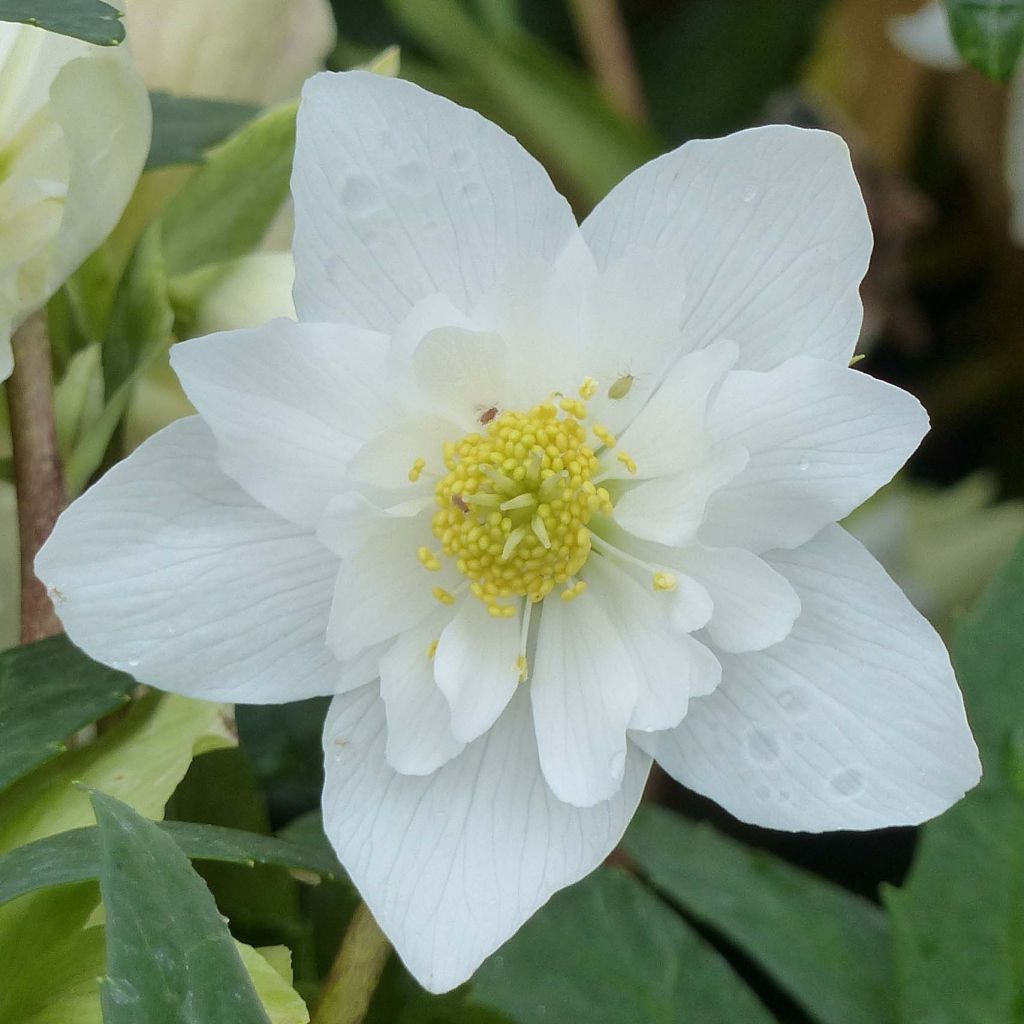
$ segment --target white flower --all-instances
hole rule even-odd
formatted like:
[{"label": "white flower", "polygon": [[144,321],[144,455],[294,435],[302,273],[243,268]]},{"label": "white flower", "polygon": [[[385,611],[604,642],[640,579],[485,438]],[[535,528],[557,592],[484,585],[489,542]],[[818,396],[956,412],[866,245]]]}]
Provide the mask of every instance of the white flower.
[{"label": "white flower", "polygon": [[178,94],[268,104],[296,96],[303,81],[321,67],[336,43],[335,23],[328,0],[160,0],[127,0],[126,19],[130,44],[149,88]]},{"label": "white flower", "polygon": [[[916,61],[940,70],[953,71],[965,66],[954,44],[944,0],[932,0],[914,14],[893,18],[890,23],[890,34],[894,43]],[[1010,234],[1016,244],[1024,246],[1024,72],[1018,71],[1010,82],[1005,145],[1005,179],[1011,202]]]},{"label": "white flower", "polygon": [[509,136],[477,115],[400,81],[351,72],[314,77],[303,93],[294,178],[298,323],[282,320],[177,345],[172,362],[200,416],[170,425],[66,511],[36,564],[73,639],[92,655],[160,687],[215,700],[274,702],[335,693],[326,728],[325,827],[341,859],[410,970],[434,992],[457,985],[555,891],[591,871],[619,842],[655,757],[673,776],[751,822],[790,830],[863,829],[920,821],[944,810],[979,778],[979,763],[943,644],[864,549],[834,524],[890,478],[926,432],[926,414],[911,396],[848,367],[862,316],[857,287],[869,259],[870,231],[844,143],[830,134],[776,126],[686,145],[628,176],[580,227],[544,172]]},{"label": "white flower", "polygon": [[0,21],[0,381],[11,373],[10,333],[31,313],[42,306],[114,227],[132,193],[149,149],[151,113],[148,98],[125,50],[97,46],[35,28]]}]

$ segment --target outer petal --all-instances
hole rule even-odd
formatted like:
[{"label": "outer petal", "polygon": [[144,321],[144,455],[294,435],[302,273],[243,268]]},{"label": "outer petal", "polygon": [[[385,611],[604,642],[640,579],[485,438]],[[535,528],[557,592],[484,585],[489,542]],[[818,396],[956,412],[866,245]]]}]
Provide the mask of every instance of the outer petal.
[{"label": "outer petal", "polygon": [[893,42],[909,56],[920,63],[942,70],[956,70],[964,66],[953,40],[945,4],[940,0],[931,0],[913,14],[891,18],[889,25],[889,33]]},{"label": "outer petal", "polygon": [[609,801],[584,810],[559,802],[547,787],[540,771],[527,694],[520,692],[493,729],[429,778],[402,777],[387,766],[384,754],[386,735],[383,707],[371,687],[334,701],[324,730],[327,774],[324,796],[324,827],[351,878],[413,975],[431,992],[447,991],[467,979],[483,959],[510,937],[554,892],[586,875],[615,847],[635,809],[650,766],[647,757],[631,746],[621,789]]},{"label": "outer petal", "polygon": [[406,82],[361,72],[317,75],[304,86],[292,187],[296,205],[296,306],[302,319],[345,321],[387,331],[395,327],[417,301],[438,291],[446,294],[465,313],[509,261],[526,257],[552,261],[577,231],[574,216],[539,164],[503,131],[476,114]]},{"label": "outer petal", "polygon": [[586,808],[612,797],[621,786],[627,751],[626,730],[640,687],[638,672],[617,630],[597,602],[580,599],[567,603],[556,598],[543,602],[534,664],[531,668],[529,685],[541,765],[549,786],[560,800]]},{"label": "outer petal", "polygon": [[928,428],[928,416],[914,396],[866,374],[813,359],[796,358],[768,373],[734,372],[727,377],[709,413],[708,430],[717,441],[742,444],[751,454],[746,469],[710,499],[702,539],[714,546],[738,546],[761,552],[774,547],[795,547],[813,537],[825,524],[839,521],[892,478],[920,442]]},{"label": "outer petal", "polygon": [[711,692],[720,682],[721,669],[717,660],[709,650],[687,634],[670,629],[666,620],[666,610],[656,595],[606,558],[594,557],[587,566],[588,596],[600,603],[608,618],[614,623],[634,665],[638,679],[637,699],[629,721],[629,728],[647,732],[673,728],[684,718],[691,695]]},{"label": "outer petal", "polygon": [[363,439],[385,428],[395,413],[394,397],[389,392],[386,370],[387,340],[380,334],[340,325],[299,324],[280,318],[258,328],[233,331],[182,343],[173,347],[170,360],[188,396],[217,438],[218,460],[223,469],[259,501],[297,523],[314,527],[332,497],[343,489],[346,467]]},{"label": "outer petal", "polygon": [[792,830],[868,829],[918,823],[942,812],[978,782],[980,766],[949,659],[939,637],[863,547],[834,525],[798,550],[772,553],[769,561],[792,582],[804,609],[789,639],[765,652],[724,658],[722,684],[714,694],[693,704],[679,729],[659,735],[651,748],[664,768],[684,784],[718,801],[740,819],[763,826]]},{"label": "outer petal", "polygon": [[428,775],[462,752],[464,745],[452,735],[449,708],[444,696],[435,684],[433,663],[429,652],[430,644],[438,639],[450,616],[435,616],[426,623],[401,635],[380,661],[380,693],[386,707],[387,729],[386,760],[392,768],[405,775]]},{"label": "outer petal", "polygon": [[719,140],[693,141],[643,166],[619,184],[585,221],[582,230],[602,269],[636,247],[661,250],[684,258],[687,271],[687,297],[682,316],[683,351],[700,348],[725,337],[740,344],[742,366],[765,370],[802,351],[830,361],[848,364],[858,337],[862,313],[857,287],[867,268],[872,239],[866,212],[844,141],[830,133],[779,125],[747,130]]},{"label": "outer petal", "polygon": [[1024,74],[1018,73],[1011,82],[1008,111],[1007,137],[1005,142],[1006,180],[1011,202],[1011,214],[1010,233],[1015,243],[1024,247]]},{"label": "outer petal", "polygon": [[450,705],[452,734],[461,741],[470,742],[490,728],[508,704],[520,681],[520,671],[517,661],[520,651],[520,618],[493,618],[482,603],[474,598],[465,598],[453,620],[441,634],[434,660],[434,679]]},{"label": "outer petal", "polygon": [[262,508],[216,468],[213,438],[197,416],[176,422],[145,443],[66,510],[36,560],[36,572],[51,590],[58,612],[72,640],[94,658],[123,669],[159,688],[210,700],[275,703],[335,692],[341,670],[323,643],[337,562],[311,534]]}]

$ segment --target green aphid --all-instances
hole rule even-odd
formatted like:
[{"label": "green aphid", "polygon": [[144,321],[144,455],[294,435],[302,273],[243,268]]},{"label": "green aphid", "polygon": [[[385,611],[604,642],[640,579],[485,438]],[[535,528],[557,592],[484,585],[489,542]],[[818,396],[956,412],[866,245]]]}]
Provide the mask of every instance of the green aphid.
[{"label": "green aphid", "polygon": [[634,375],[628,373],[621,376],[612,383],[608,389],[607,395],[609,399],[617,401],[623,399],[628,396],[633,385],[635,379]]}]

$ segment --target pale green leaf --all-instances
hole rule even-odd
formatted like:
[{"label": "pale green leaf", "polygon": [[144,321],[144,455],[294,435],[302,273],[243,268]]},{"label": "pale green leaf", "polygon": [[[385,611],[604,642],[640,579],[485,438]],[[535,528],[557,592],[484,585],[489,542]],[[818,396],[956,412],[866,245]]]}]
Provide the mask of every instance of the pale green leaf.
[{"label": "pale green leaf", "polygon": [[1005,80],[1013,73],[1024,45],[1024,0],[945,0],[954,41],[961,56],[968,62],[992,78]]},{"label": "pale green leaf", "polygon": [[222,142],[258,114],[260,108],[252,104],[196,97],[179,96],[164,92],[150,92],[150,98],[153,110],[153,134],[146,169],[151,170],[161,167],[201,163],[210,148]]},{"label": "pale green leaf", "polygon": [[0,21],[18,22],[36,26],[56,33],[81,39],[87,42],[105,46],[116,45],[125,39],[125,31],[118,9],[100,0],[0,0]]}]

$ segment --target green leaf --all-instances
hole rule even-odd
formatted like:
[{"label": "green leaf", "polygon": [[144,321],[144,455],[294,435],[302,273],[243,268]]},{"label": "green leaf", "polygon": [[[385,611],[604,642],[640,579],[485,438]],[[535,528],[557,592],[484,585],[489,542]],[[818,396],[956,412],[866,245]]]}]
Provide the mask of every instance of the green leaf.
[{"label": "green leaf", "polygon": [[955,634],[954,659],[985,771],[981,784],[954,808],[925,827],[911,872],[903,888],[885,891],[893,930],[898,998],[902,1020],[944,1024],[986,1024],[1024,1020],[1024,790],[1020,781],[1024,712],[1024,546],[1020,547]]},{"label": "green leaf", "polygon": [[1007,80],[1014,71],[1024,45],[1024,0],[945,0],[953,38],[960,55],[969,63],[990,77],[1000,80]]},{"label": "green leaf", "polygon": [[174,840],[125,804],[96,791],[91,795],[100,837],[101,891],[106,913],[107,975],[101,984],[104,1024],[136,1024],[140,1019],[155,1024],[220,1024],[229,1020],[238,1024],[268,1024],[269,1020],[210,893]]},{"label": "green leaf", "polygon": [[204,98],[179,96],[159,91],[149,93],[153,112],[153,137],[145,170],[169,166],[201,163],[208,150],[234,133],[258,114],[261,108],[252,104]]},{"label": "green leaf", "polygon": [[63,635],[3,652],[0,656],[0,790],[65,750],[65,740],[80,729],[125,703],[135,682],[130,676],[93,661],[77,648]]},{"label": "green leaf", "polygon": [[119,10],[101,0],[0,0],[0,21],[18,22],[39,27],[56,33],[81,39],[88,42],[104,46],[117,45],[125,39],[125,31]]},{"label": "green leaf", "polygon": [[664,809],[642,805],[625,837],[624,848],[653,884],[697,920],[714,929],[760,964],[774,980],[822,1024],[881,1024],[892,1019],[888,932],[884,915],[874,904],[763,852],[752,850],[703,824],[697,824]]},{"label": "green leaf", "polygon": [[112,437],[129,403],[134,385],[145,371],[170,343],[174,316],[170,303],[160,228],[159,223],[150,227],[142,236],[116,292],[111,319],[101,352],[104,383],[104,406],[98,418],[83,431],[65,467],[65,475],[71,494],[81,491],[99,467]]},{"label": "green leaf", "polygon": [[556,895],[513,939],[479,969],[472,982],[471,1001],[499,1010],[518,1022],[531,1022],[543,1019],[559,1024],[582,1021],[592,1024],[657,1021],[666,1024],[737,1024],[768,1024],[773,1018],[720,955],[666,905],[634,878],[614,869],[600,869],[584,881]]},{"label": "green leaf", "polygon": [[[339,876],[341,872],[336,860],[316,849],[288,840],[212,825],[166,820],[158,825],[190,859],[215,861],[252,866],[257,863],[284,867],[330,878]],[[100,872],[98,833],[93,825],[59,833],[16,848],[0,857],[0,904],[40,889],[96,879]]]},{"label": "green leaf", "polygon": [[168,274],[173,277],[186,274],[245,255],[259,244],[288,194],[295,139],[296,104],[290,104],[270,111],[249,124],[210,155],[207,161],[170,203],[162,218],[164,250]]}]

